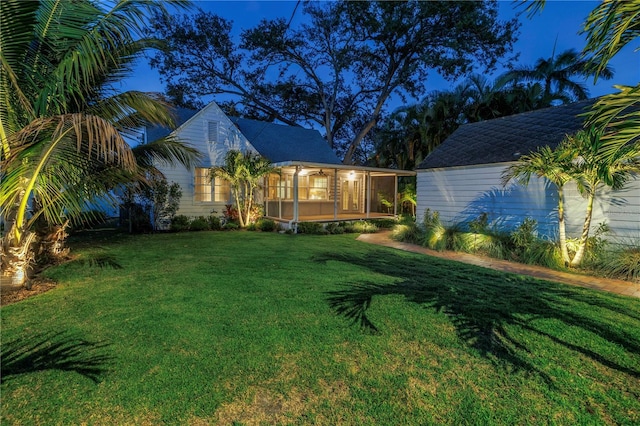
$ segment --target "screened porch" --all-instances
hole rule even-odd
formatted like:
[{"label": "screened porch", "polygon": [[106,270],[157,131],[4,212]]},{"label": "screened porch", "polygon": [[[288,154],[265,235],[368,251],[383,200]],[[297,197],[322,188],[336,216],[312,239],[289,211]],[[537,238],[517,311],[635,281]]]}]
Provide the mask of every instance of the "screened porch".
[{"label": "screened porch", "polygon": [[264,193],[265,217],[292,225],[302,222],[323,222],[346,221],[373,218],[395,217],[398,212],[398,176],[413,176],[415,172],[346,165],[326,164],[290,163],[279,167],[280,172],[269,175],[266,181]]}]

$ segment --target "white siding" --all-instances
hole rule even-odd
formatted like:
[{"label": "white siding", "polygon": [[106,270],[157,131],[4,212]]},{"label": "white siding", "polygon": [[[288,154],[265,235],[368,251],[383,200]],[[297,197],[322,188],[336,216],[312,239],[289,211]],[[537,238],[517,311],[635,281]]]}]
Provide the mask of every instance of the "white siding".
[{"label": "white siding", "polygon": [[[539,232],[554,239],[557,233],[557,189],[545,180],[533,178],[527,187],[510,182],[505,188],[501,182],[501,174],[508,165],[502,164],[486,165],[440,169],[418,170],[417,177],[417,220],[422,220],[425,210],[438,211],[443,223],[450,225],[475,219],[482,213],[488,214],[490,222],[502,229],[512,229],[528,217],[538,220]],[[606,190],[599,194],[595,201],[591,231],[595,230],[601,222],[606,222],[612,230],[612,237],[628,241],[632,239],[640,242],[640,178],[630,182],[624,190],[615,192]],[[567,231],[571,236],[578,236],[583,223],[586,205],[585,201],[579,194],[575,186],[570,184],[565,188]]]},{"label": "white siding", "polygon": [[[216,104],[212,102],[179,127],[174,133],[180,140],[196,148],[205,156],[199,167],[209,167],[224,164],[224,157],[229,150],[234,149],[244,151],[256,151],[236,126],[226,116]],[[232,200],[226,202],[196,202],[194,196],[194,189],[195,183],[194,170],[188,170],[181,166],[175,167],[159,164],[158,167],[170,183],[175,182],[181,186],[182,196],[177,214],[191,217],[202,216],[207,216],[214,213],[221,216],[225,209],[225,204],[230,204]],[[217,140],[211,137],[210,132],[216,125],[210,126],[210,122],[217,123]]]}]

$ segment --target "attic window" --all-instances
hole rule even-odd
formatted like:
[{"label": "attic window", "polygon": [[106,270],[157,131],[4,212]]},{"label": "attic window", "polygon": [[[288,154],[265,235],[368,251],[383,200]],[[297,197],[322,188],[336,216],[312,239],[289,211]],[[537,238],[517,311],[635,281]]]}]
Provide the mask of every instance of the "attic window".
[{"label": "attic window", "polygon": [[214,144],[218,142],[218,134],[219,122],[215,121],[209,121],[208,123],[207,136],[207,140],[210,144]]}]

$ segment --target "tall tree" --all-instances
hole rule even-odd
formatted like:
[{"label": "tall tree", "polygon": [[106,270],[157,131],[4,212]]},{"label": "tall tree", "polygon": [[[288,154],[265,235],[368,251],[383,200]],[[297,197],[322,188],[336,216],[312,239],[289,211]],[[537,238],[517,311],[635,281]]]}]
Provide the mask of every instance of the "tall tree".
[{"label": "tall tree", "polygon": [[[588,59],[583,59],[576,50],[570,49],[555,55],[555,50],[550,58],[539,58],[533,66],[525,66],[513,69],[500,76],[498,80],[499,84],[503,85],[511,83],[539,83],[543,88],[542,101],[550,105],[553,100],[558,99],[565,103],[587,99],[589,93],[587,87],[577,79],[585,81],[596,74],[596,70]],[[602,79],[610,79],[614,75],[610,67],[603,67],[599,72]]]},{"label": "tall tree", "polygon": [[[239,45],[233,43],[230,23],[222,18],[202,11],[192,17],[158,17],[152,24],[152,32],[168,42],[170,47],[151,61],[167,82],[168,92],[184,98],[221,94],[234,95],[241,100],[247,112],[293,124],[321,126],[331,147],[344,155],[344,163],[351,163],[360,144],[379,119],[391,94],[418,97],[424,93],[429,71],[436,71],[447,77],[457,77],[468,72],[476,65],[491,69],[499,58],[510,52],[517,28],[517,21],[499,21],[496,1],[478,2],[347,2],[305,3],[306,22],[293,29],[285,19],[264,21],[255,28],[243,31]],[[342,131],[350,126],[356,130]]]},{"label": "tall tree", "polygon": [[0,147],[0,214],[5,220],[6,231],[2,239],[2,270],[16,286],[25,282],[29,263],[33,256],[31,244],[35,236],[33,228],[36,221],[43,218],[48,224],[60,224],[64,215],[72,216],[84,210],[87,201],[104,194],[116,185],[137,177],[139,171],[137,162],[123,135],[147,122],[168,126],[173,125],[168,105],[155,96],[139,92],[118,93],[114,86],[131,68],[133,63],[145,49],[159,47],[158,40],[140,37],[146,19],[152,12],[167,13],[164,4],[146,0],[121,0],[110,4],[110,9],[90,0],[70,2],[47,0],[28,2],[9,0],[1,3],[0,26]]}]

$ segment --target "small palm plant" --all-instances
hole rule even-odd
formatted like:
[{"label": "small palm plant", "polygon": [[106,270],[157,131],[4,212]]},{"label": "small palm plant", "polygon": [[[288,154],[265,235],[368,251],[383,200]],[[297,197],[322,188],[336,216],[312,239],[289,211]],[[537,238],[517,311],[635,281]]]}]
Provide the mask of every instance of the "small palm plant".
[{"label": "small palm plant", "polygon": [[558,206],[557,210],[558,220],[559,242],[563,261],[567,266],[571,260],[568,252],[566,240],[565,211],[565,206],[564,187],[572,178],[570,173],[572,166],[572,155],[566,143],[562,142],[555,150],[547,146],[540,147],[536,152],[520,157],[519,161],[506,169],[502,176],[503,185],[507,185],[511,180],[515,180],[520,184],[525,186],[529,184],[531,177],[535,176],[549,180],[556,188],[558,199]]},{"label": "small palm plant", "polygon": [[[560,243],[562,258],[566,265],[577,267],[582,263],[587,245],[591,224],[594,201],[600,189],[607,186],[614,190],[620,190],[632,176],[640,171],[640,149],[638,145],[628,144],[609,156],[601,156],[604,146],[602,132],[594,127],[576,132],[575,135],[567,136],[554,150],[545,145],[533,153],[522,157],[517,163],[509,167],[503,174],[503,184],[507,184],[512,179],[516,179],[519,183],[527,185],[532,175],[547,179],[556,186],[558,193],[558,218]],[[573,259],[569,255],[567,244],[564,216],[564,186],[570,181],[574,181],[579,191],[586,199],[586,209],[582,232]]]},{"label": "small palm plant", "polygon": [[588,240],[592,217],[594,201],[599,190],[604,187],[609,187],[614,190],[621,190],[634,173],[640,172],[640,146],[629,144],[621,147],[608,156],[601,155],[604,145],[602,132],[592,127],[567,138],[568,146],[572,153],[573,160],[571,173],[577,185],[578,190],[585,198],[587,202],[585,217],[581,234],[576,252],[571,262],[571,266],[579,266],[584,256]]},{"label": "small palm plant", "polygon": [[251,152],[243,153],[237,150],[229,150],[225,157],[225,164],[222,166],[217,166],[210,169],[210,175],[212,179],[219,178],[227,181],[230,185],[237,211],[238,211],[238,218],[240,227],[245,227],[249,225],[251,220],[251,214],[255,198],[256,190],[260,188],[263,178],[276,171],[269,160],[257,154]]}]

